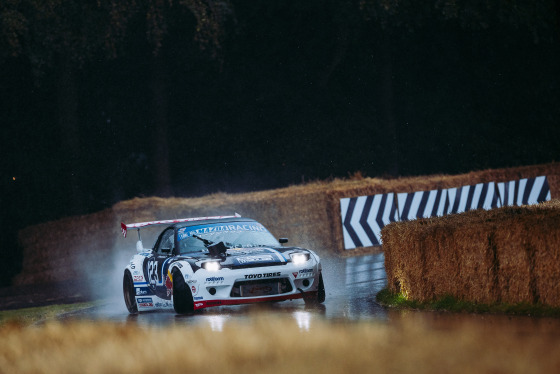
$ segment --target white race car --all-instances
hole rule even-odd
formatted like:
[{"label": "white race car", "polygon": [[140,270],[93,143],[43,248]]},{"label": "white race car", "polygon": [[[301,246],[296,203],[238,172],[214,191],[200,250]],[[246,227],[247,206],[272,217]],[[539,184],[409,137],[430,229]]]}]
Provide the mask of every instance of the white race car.
[{"label": "white race car", "polygon": [[[311,250],[294,247],[281,246],[288,241],[284,237],[278,240],[261,224],[251,219],[236,216],[203,217],[129,224],[121,224],[123,236],[131,229],[138,230],[137,254],[132,257],[124,272],[123,285],[124,300],[130,313],[173,307],[177,313],[189,313],[199,309],[216,306],[287,300],[302,298],[308,304],[322,303],[325,299],[325,290],[321,272],[322,270],[319,256]],[[140,233],[141,228],[166,225],[152,249],[143,248]]]}]

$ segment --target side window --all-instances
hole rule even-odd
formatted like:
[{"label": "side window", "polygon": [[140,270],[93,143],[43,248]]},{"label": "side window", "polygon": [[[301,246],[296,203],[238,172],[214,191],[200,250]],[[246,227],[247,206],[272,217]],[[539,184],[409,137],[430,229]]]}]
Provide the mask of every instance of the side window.
[{"label": "side window", "polygon": [[157,249],[157,252],[161,254],[170,254],[173,248],[174,236],[173,237],[174,230],[172,229],[168,229],[168,230],[164,232],[164,233]]}]

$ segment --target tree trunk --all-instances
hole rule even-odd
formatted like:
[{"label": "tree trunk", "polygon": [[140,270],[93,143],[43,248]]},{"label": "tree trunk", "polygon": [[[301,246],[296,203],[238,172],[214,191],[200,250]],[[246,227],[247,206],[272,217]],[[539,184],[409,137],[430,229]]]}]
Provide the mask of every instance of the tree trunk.
[{"label": "tree trunk", "polygon": [[382,67],[381,71],[382,77],[381,76],[382,117],[384,128],[384,132],[387,148],[385,152],[387,157],[386,168],[386,172],[391,176],[395,177],[399,175],[399,153],[397,133],[397,123],[395,115],[394,100],[393,69],[392,61],[391,44],[386,32],[383,32],[383,41],[381,47],[382,56],[381,61]]},{"label": "tree trunk", "polygon": [[319,87],[326,88],[331,77],[334,72],[338,66],[343,60],[345,56],[348,45],[349,29],[347,24],[341,23],[339,26],[339,34],[338,34],[332,57],[329,64],[327,65],[319,75],[318,82]]},{"label": "tree trunk", "polygon": [[67,200],[69,205],[68,210],[68,214],[80,214],[84,213],[84,209],[83,194],[81,190],[79,181],[81,176],[82,164],[82,155],[79,131],[77,81],[77,71],[70,57],[64,56],[59,56],[57,68],[58,69],[57,80],[57,96],[58,122],[60,134],[61,156],[61,169],[62,173],[61,177],[65,180],[69,195]]},{"label": "tree trunk", "polygon": [[158,196],[167,197],[172,195],[172,191],[170,174],[169,155],[168,128],[168,110],[167,79],[164,58],[161,53],[154,57],[152,84],[152,92],[153,96],[152,107],[152,122],[154,126],[154,158],[153,162],[155,181],[155,191]]}]

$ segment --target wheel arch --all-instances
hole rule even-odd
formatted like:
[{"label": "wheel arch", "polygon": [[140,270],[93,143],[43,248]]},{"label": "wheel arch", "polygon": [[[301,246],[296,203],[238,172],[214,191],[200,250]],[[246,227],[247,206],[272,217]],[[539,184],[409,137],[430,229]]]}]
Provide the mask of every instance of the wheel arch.
[{"label": "wheel arch", "polygon": [[194,274],[194,273],[190,265],[187,261],[183,260],[179,260],[179,261],[174,262],[169,266],[168,271],[174,278],[176,272],[179,272],[185,281],[186,282],[192,278]]}]

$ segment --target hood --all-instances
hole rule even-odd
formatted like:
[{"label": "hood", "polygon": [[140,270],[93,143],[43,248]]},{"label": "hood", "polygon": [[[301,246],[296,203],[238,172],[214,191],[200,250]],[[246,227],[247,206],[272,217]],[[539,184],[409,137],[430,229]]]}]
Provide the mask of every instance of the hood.
[{"label": "hood", "polygon": [[264,247],[258,247],[256,248],[238,248],[228,249],[226,259],[222,263],[223,267],[229,266],[236,267],[263,266],[265,264],[285,264],[287,260],[282,253],[275,249]]},{"label": "hood", "polygon": [[[263,266],[285,265],[290,259],[290,253],[295,251],[302,252],[300,251],[308,252],[307,250],[295,247],[282,247],[278,248],[266,247],[255,247],[251,248],[233,248],[227,249],[225,261],[223,259],[220,263],[223,268],[243,268]],[[190,257],[198,262],[214,258],[207,253],[198,252],[200,253],[192,254]]]}]

